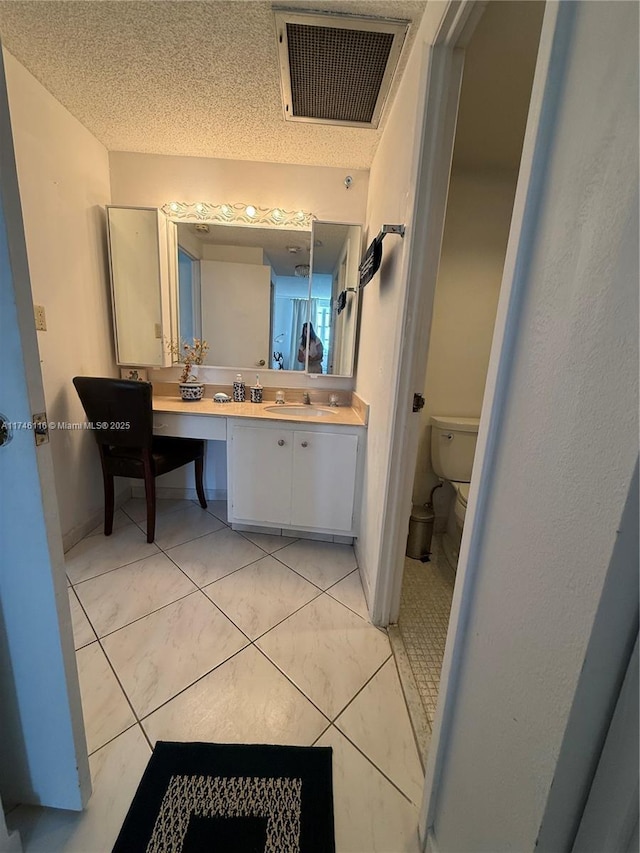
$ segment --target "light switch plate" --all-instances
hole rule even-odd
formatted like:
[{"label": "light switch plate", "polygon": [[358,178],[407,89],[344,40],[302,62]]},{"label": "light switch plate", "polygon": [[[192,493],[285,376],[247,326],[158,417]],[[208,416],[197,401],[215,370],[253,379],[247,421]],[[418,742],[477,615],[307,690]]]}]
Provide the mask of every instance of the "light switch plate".
[{"label": "light switch plate", "polygon": [[45,310],[44,306],[34,304],[34,308],[35,326],[37,331],[47,331],[46,321]]},{"label": "light switch plate", "polygon": [[161,339],[162,337],[162,326],[160,323],[156,323],[155,326],[155,338],[157,339]]}]

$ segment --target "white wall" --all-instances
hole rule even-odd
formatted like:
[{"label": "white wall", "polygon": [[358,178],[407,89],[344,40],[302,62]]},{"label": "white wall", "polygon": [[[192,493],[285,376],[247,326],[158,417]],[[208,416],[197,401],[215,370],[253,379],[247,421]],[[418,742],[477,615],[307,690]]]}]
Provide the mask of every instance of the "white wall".
[{"label": "white wall", "polygon": [[[546,90],[558,94],[559,110],[552,127],[539,206],[530,209],[535,221],[515,268],[515,286],[523,289],[520,303],[511,303],[517,321],[504,406],[498,415],[496,449],[471,496],[467,521],[478,492],[482,523],[475,568],[468,620],[454,653],[460,665],[458,686],[443,710],[442,778],[434,808],[434,836],[440,853],[459,851],[534,851],[566,726],[638,453],[638,7],[634,3],[559,4],[563,21],[575,14],[575,29],[553,55],[567,55],[565,83]],[[461,559],[464,570],[471,524],[466,523]]]},{"label": "white wall", "polygon": [[254,247],[240,246],[225,246],[203,243],[201,257],[206,260],[215,261],[221,261],[230,263],[251,264],[261,265],[265,264],[264,250],[258,246]]},{"label": "white wall", "polygon": [[[266,208],[279,207],[292,212],[301,209],[314,214],[320,220],[351,222],[357,224],[364,222],[367,202],[368,174],[365,170],[349,170],[331,167],[307,166],[189,157],[110,152],[111,187],[114,204],[147,205],[161,207],[171,201],[190,203],[201,201],[215,203],[240,202]],[[348,173],[355,179],[350,189],[346,189],[343,182]]]},{"label": "white wall", "polygon": [[[105,240],[104,207],[110,200],[109,168],[107,150],[5,50],[6,73],[34,303],[45,306],[48,331],[37,333],[49,421],[84,422],[85,416],[71,381],[74,375],[115,376]],[[103,502],[100,463],[93,436],[86,431],[53,431],[50,436],[63,537],[68,541],[77,529],[101,511]]]},{"label": "white wall", "polygon": [[[401,278],[404,243],[400,237],[391,235],[385,238],[382,269],[360,294],[361,314],[355,390],[370,405],[360,529],[357,550],[360,569],[367,590],[372,590],[378,576],[384,501],[389,472],[391,413],[390,405],[397,368],[401,330],[401,315],[407,284]],[[367,243],[374,239],[383,223],[407,223],[415,190],[413,178],[414,170],[416,123],[420,113],[418,100],[422,74],[423,44],[432,42],[447,4],[435,1],[428,4],[378,149],[371,168],[366,221]]]},{"label": "white wall", "polygon": [[482,172],[455,170],[451,176],[439,272],[435,291],[424,394],[426,404],[421,416],[421,432],[413,500],[417,503],[425,502],[438,479],[433,473],[430,461],[430,415],[452,415],[464,417],[479,417],[481,410],[516,184],[517,174],[498,170]]}]

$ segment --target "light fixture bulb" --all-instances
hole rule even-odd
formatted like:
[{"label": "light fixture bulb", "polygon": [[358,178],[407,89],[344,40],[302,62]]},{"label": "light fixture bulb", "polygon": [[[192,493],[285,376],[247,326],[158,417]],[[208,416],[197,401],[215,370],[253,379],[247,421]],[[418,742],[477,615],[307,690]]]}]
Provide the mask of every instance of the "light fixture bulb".
[{"label": "light fixture bulb", "polygon": [[255,217],[256,213],[256,209],[252,205],[248,205],[246,208],[246,214],[251,218]]}]

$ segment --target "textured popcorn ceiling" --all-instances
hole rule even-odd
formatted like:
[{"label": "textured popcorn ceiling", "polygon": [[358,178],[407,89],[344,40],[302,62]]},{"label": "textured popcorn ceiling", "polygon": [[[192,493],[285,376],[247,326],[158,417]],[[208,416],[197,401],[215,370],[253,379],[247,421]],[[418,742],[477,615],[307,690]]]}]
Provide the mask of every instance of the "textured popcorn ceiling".
[{"label": "textured popcorn ceiling", "polygon": [[413,20],[380,127],[376,130],[284,122],[273,13],[271,2],[212,0],[208,2],[161,0],[149,2],[113,2],[109,0],[26,0],[1,0],[0,5],[0,34],[5,47],[110,150],[361,168],[369,168],[426,2],[422,0],[369,0],[365,2],[293,2],[282,4],[295,9],[319,9]]}]

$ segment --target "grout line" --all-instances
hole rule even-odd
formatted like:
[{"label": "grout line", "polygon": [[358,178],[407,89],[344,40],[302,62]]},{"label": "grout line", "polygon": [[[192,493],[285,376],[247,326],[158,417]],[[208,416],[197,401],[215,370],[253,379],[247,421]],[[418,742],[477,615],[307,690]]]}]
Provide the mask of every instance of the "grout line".
[{"label": "grout line", "polygon": [[331,724],[331,720],[327,713],[320,708],[293,680],[276,662],[272,660],[262,648],[252,643],[255,649],[262,654],[265,658],[296,690],[307,701],[328,721],[329,725]]},{"label": "grout line", "polygon": [[120,736],[133,729],[140,723],[136,721],[128,726],[122,731],[110,738],[103,744],[87,754],[89,758],[93,756],[101,750],[112,743],[120,737]]},{"label": "grout line", "polygon": [[[249,537],[252,535],[277,536],[284,538],[291,539],[292,541],[280,546],[273,551],[267,552],[270,556],[296,542],[300,541],[299,538],[289,537],[285,537],[280,534],[264,533],[253,533],[248,531],[234,530],[233,532],[237,533],[250,542],[255,545],[255,543]],[[262,547],[261,545],[256,547]],[[231,528],[229,524],[230,530]]]},{"label": "grout line", "polygon": [[322,596],[323,592],[319,592],[310,599],[277,622],[252,640],[252,644],[261,639],[288,619]]},{"label": "grout line", "polygon": [[[122,630],[162,610],[167,608],[176,603],[185,599],[201,590],[197,588],[173,600],[151,610],[147,613],[141,615],[125,624],[96,637],[101,640],[102,640],[112,636]],[[97,636],[97,629],[93,625],[90,621],[90,623]]]},{"label": "grout line", "polygon": [[[140,719],[115,669],[100,639],[98,640],[101,650],[105,657],[109,666],[110,667],[119,686],[133,714],[135,720],[137,724],[140,724]],[[153,749],[150,742],[143,728],[143,733],[151,749]],[[131,726],[127,727],[131,729]]]},{"label": "grout line", "polygon": [[219,668],[230,661],[242,652],[246,650],[252,644],[249,642],[224,660],[217,664],[211,669],[204,673],[192,682],[179,690],[177,693],[143,716],[140,720],[141,724],[151,716],[174,700],[179,696],[213,673]]},{"label": "grout line", "polygon": [[372,765],[386,780],[390,784],[414,807],[419,804],[414,803],[410,798],[384,771],[380,769],[370,757],[340,729],[332,723],[332,727],[336,729],[349,743],[354,748],[366,759],[368,763]]},{"label": "grout line", "polygon": [[312,747],[316,745],[319,740],[331,729],[332,725],[330,723],[318,736],[313,742],[311,745]]},{"label": "grout line", "polygon": [[75,635],[73,631],[73,619],[72,622],[72,633],[74,641],[74,651],[77,653],[80,649],[90,645],[98,639],[96,631],[89,617],[85,608],[79,598],[74,588],[71,587],[67,590],[72,593],[75,598],[91,629],[95,638],[75,649]]},{"label": "grout line", "polygon": [[[314,586],[319,589],[323,592],[326,592],[329,587],[326,589],[322,587],[317,583],[304,576],[301,572],[294,568],[288,565],[282,560],[275,556],[275,554],[270,555],[284,566],[292,571]],[[337,580],[330,586],[334,586],[341,581],[350,574],[353,573],[351,569],[347,574]]]},{"label": "grout line", "polygon": [[377,668],[356,693],[336,715],[332,720],[332,724],[335,724],[337,719],[339,718],[354,701],[357,697],[385,665],[393,655],[390,649],[389,656]]},{"label": "grout line", "polygon": [[[144,557],[133,560],[121,565],[116,566],[99,573],[89,578],[84,578],[79,581],[70,583],[75,589],[75,587],[90,580],[92,580],[117,570],[157,555],[159,553],[164,553],[156,546],[157,551]],[[151,545],[156,543],[147,543]],[[86,537],[90,539],[94,537]]]}]

